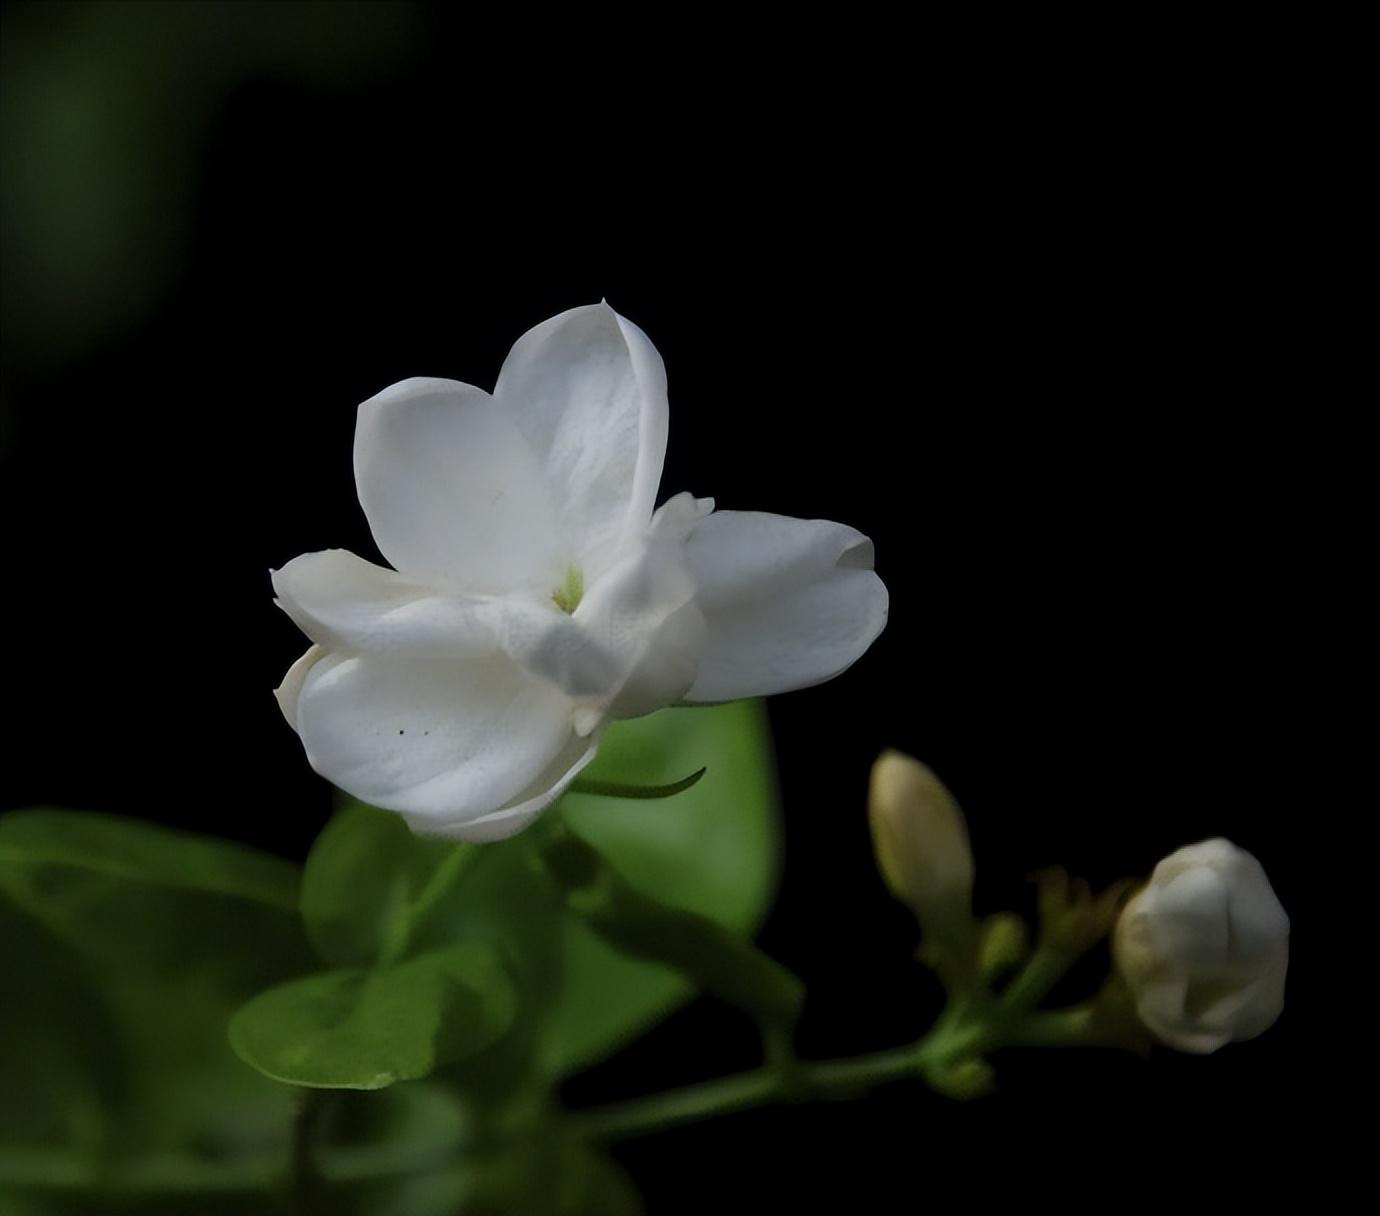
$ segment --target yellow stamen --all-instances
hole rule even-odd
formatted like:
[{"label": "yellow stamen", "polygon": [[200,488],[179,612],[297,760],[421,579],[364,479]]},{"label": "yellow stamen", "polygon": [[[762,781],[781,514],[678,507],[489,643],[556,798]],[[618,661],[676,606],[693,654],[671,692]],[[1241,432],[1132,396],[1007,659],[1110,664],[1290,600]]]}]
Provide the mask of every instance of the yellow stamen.
[{"label": "yellow stamen", "polygon": [[570,564],[566,569],[563,583],[552,592],[553,601],[564,613],[573,614],[582,599],[584,589],[583,572],[578,568]]}]

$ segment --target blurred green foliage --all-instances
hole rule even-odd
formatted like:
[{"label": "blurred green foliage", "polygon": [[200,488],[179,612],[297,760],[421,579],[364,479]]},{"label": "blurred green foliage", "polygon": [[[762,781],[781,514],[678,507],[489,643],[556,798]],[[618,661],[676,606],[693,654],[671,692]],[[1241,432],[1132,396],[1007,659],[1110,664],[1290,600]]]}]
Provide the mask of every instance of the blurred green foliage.
[{"label": "blurred green foliage", "polygon": [[[621,1172],[566,1130],[550,1088],[556,1080],[605,1056],[692,995],[676,949],[658,956],[659,939],[739,951],[766,912],[777,879],[778,837],[769,738],[761,704],[739,703],[700,710],[671,710],[613,727],[589,776],[615,785],[666,785],[705,765],[704,779],[662,802],[576,793],[517,838],[484,846],[419,839],[392,813],[350,803],[323,830],[303,870],[235,844],[109,816],[37,809],[0,816],[0,1197],[20,1212],[135,1211],[261,1212],[301,1168],[304,1113],[318,1111],[306,1157],[328,1211],[363,1216],[502,1212],[635,1214],[641,1203]],[[545,850],[571,833],[615,875],[619,890],[664,929],[623,954],[597,917],[583,916],[548,867]]]},{"label": "blurred green foliage", "polygon": [[155,0],[46,1],[7,4],[0,49],[0,236],[5,272],[0,282],[0,308],[7,354],[41,362],[71,357],[140,323],[185,265],[193,206],[202,172],[201,147],[216,108],[238,82],[264,75],[324,88],[349,88],[398,64],[420,36],[421,12],[414,4],[344,0],[191,0],[182,4]]},{"label": "blurred green foliage", "polygon": [[225,1046],[225,1026],[231,1012],[252,994],[311,965],[311,956],[294,909],[296,867],[236,845],[113,817],[37,809],[0,817],[0,1077],[0,1188],[25,1183],[57,1190],[168,1190],[189,1182],[214,1189],[228,1180],[264,1186],[276,1177],[292,1115],[291,1094],[242,1067]]}]

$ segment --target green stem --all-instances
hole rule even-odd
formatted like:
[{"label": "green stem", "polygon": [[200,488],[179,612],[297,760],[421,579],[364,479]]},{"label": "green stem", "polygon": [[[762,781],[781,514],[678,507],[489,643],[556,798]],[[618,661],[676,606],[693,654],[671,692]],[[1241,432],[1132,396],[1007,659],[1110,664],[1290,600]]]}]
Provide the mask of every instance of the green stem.
[{"label": "green stem", "polygon": [[1012,1023],[1003,1039],[1005,1045],[1035,1047],[1088,1045],[1093,1043],[1093,1007],[1089,1004],[1062,1010],[1030,1013]]},{"label": "green stem", "polygon": [[923,1039],[921,1043],[864,1056],[806,1063],[800,1064],[801,1088],[806,1095],[823,1097],[848,1097],[883,1083],[920,1075],[927,1062]]},{"label": "green stem", "polygon": [[395,884],[395,897],[387,925],[387,933],[379,962],[385,965],[398,961],[406,955],[414,932],[426,919],[449,891],[456,879],[478,860],[479,850],[473,845],[460,844],[453,847],[433,872],[415,899],[409,902],[405,897],[405,885],[400,874]]},{"label": "green stem", "polygon": [[765,1104],[777,1099],[782,1084],[775,1069],[760,1068],[749,1071],[631,1101],[590,1109],[572,1117],[579,1134],[591,1139],[610,1140],[657,1131],[705,1118]]},{"label": "green stem", "polygon": [[949,1008],[921,1040],[902,1047],[858,1057],[818,1061],[794,1061],[787,1067],[776,1064],[641,1098],[572,1113],[571,1119],[577,1131],[588,1138],[606,1141],[650,1133],[709,1117],[788,1100],[850,1098],[886,1082],[909,1079],[929,1080],[944,1093],[939,1079],[951,1065],[1008,1046],[1065,1046],[1094,1044],[1092,1005],[1083,1005],[1065,1010],[1031,1013],[989,1003]]},{"label": "green stem", "polygon": [[478,859],[478,852],[472,847],[460,845],[455,847],[436,869],[413,903],[409,911],[409,921],[411,926],[419,925],[448,891],[456,878],[470,865]]},{"label": "green stem", "polygon": [[818,1061],[795,1061],[792,1067],[768,1066],[642,1098],[573,1113],[572,1120],[579,1133],[591,1139],[612,1140],[657,1131],[718,1115],[797,1098],[848,1098],[887,1082],[924,1076],[925,1070],[951,1056],[980,1047],[984,1037],[981,1028],[953,1017],[945,1017],[921,1040],[911,1045],[858,1057]]}]

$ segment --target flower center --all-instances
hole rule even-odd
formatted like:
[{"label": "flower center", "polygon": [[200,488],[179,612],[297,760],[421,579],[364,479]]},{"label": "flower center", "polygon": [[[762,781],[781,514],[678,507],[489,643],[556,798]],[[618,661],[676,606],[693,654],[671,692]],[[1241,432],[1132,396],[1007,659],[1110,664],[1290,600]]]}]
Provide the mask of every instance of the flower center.
[{"label": "flower center", "polygon": [[573,614],[582,599],[584,587],[583,571],[574,565],[568,565],[562,583],[552,591],[552,600],[565,614]]}]

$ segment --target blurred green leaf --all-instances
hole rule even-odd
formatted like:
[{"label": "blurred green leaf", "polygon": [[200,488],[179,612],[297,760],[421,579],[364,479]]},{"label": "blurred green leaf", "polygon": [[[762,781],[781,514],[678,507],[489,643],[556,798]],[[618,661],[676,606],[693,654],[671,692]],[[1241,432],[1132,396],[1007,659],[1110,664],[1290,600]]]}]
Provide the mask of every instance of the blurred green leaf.
[{"label": "blurred green leaf", "polygon": [[[0,969],[0,1145],[70,1146],[89,1156],[98,1152],[104,1132],[104,1106],[119,1076],[105,1049],[117,1032],[92,978],[74,955],[35,920],[0,901],[0,938],[4,957]],[[0,1180],[6,1176],[0,1159]]]},{"label": "blurred green leaf", "polygon": [[67,1192],[39,1191],[8,1193],[0,1190],[4,1216],[190,1216],[266,1216],[274,1210],[262,1189],[238,1193],[218,1193],[213,1190],[164,1194],[103,1188],[78,1188]]},{"label": "blurred green leaf", "polygon": [[548,1127],[511,1146],[504,1154],[480,1162],[474,1189],[459,1211],[466,1216],[640,1216],[643,1210],[640,1196],[625,1174],[611,1159],[584,1144],[568,1139]]},{"label": "blurred green leaf", "polygon": [[626,1173],[608,1157],[585,1149],[571,1149],[568,1155],[557,1210],[561,1216],[641,1216],[644,1210],[641,1197]]},{"label": "blurred green leaf", "polygon": [[72,811],[32,810],[0,815],[0,896],[5,896],[79,951],[119,969],[170,976],[243,963],[256,981],[262,974],[259,957],[276,937],[301,942],[295,912],[299,875],[292,864],[227,841],[185,833],[134,820]]},{"label": "blurred green leaf", "polygon": [[266,1159],[277,1170],[291,1123],[291,1095],[240,1063],[225,1040],[229,1013],[252,994],[308,968],[311,956],[294,909],[298,881],[295,866],[233,844],[106,816],[33,810],[0,816],[0,1077],[0,1186],[25,1179],[48,1186],[87,1187],[102,1193],[121,1172],[146,1170],[154,1183],[219,1174],[262,1176]]},{"label": "blurred green leaf", "polygon": [[[559,1128],[547,1122],[494,1147],[470,1146],[441,1165],[435,1164],[408,1172],[371,1177],[369,1169],[341,1178],[329,1190],[329,1211],[335,1216],[640,1216],[644,1209],[634,1185],[611,1159],[562,1135]],[[341,1150],[333,1147],[331,1154],[344,1158]]]},{"label": "blurred green leaf", "polygon": [[452,1088],[429,1081],[416,1081],[371,1092],[338,1091],[331,1095],[326,1137],[314,1156],[328,1201],[322,1206],[334,1216],[455,1216],[475,1185],[474,1141],[481,1130],[474,1112]]},{"label": "blurred green leaf", "polygon": [[[330,1138],[314,1154],[333,1216],[454,1216],[461,1200],[473,1190],[476,1170],[470,1149],[475,1132],[473,1117],[456,1095],[428,1082],[415,1082],[377,1092],[331,1094]],[[272,1195],[281,1193],[289,1164],[286,1143],[250,1161],[192,1160],[154,1156],[120,1158],[94,1168],[57,1153],[17,1152],[0,1145],[0,1210],[7,1216],[22,1196],[27,1205],[18,1209],[50,1216],[115,1216],[116,1212],[172,1216],[260,1216],[279,1209]],[[264,1080],[280,1096],[292,1092],[282,1085]]]},{"label": "blurred green leaf", "polygon": [[39,868],[71,869],[121,880],[232,896],[288,911],[295,911],[300,877],[298,869],[290,863],[229,841],[180,831],[133,819],[95,813],[48,809],[12,811],[0,817],[0,884],[23,903],[26,877]]},{"label": "blurred green leaf", "polygon": [[419,1173],[449,1165],[469,1152],[481,1131],[473,1108],[453,1088],[432,1080],[421,1080],[376,1091],[340,1091],[331,1095],[326,1137],[316,1152],[317,1172],[330,1184],[343,1185],[391,1175]]},{"label": "blurred green leaf", "polygon": [[289,981],[258,995],[236,1012],[230,1023],[230,1042],[241,1058],[268,1076],[291,1084],[329,1088],[378,1089],[398,1081],[426,1076],[436,1068],[491,1046],[512,1023],[516,1006],[515,991],[494,951],[477,942],[426,953],[400,965],[372,970],[338,970]]}]

